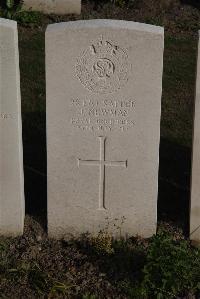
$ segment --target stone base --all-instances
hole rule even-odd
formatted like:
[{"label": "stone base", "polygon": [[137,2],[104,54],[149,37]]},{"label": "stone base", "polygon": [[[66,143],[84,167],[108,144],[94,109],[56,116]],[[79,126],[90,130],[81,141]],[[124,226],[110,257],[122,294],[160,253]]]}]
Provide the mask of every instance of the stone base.
[{"label": "stone base", "polygon": [[24,0],[23,7],[24,10],[29,10],[38,11],[49,14],[58,14],[62,15],[67,14],[80,14],[81,12],[81,0]]},{"label": "stone base", "polygon": [[196,241],[197,240],[191,240],[191,242],[192,246],[193,246],[200,249],[200,240]]}]

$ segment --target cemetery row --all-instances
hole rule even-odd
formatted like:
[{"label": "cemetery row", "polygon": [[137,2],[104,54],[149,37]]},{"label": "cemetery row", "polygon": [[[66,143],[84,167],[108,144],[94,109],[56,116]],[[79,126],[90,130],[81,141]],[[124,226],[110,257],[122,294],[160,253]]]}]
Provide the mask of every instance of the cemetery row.
[{"label": "cemetery row", "polygon": [[[62,238],[79,235],[87,232],[96,233],[105,228],[115,236],[128,236],[137,234],[143,237],[149,237],[156,232],[160,125],[164,40],[164,31],[161,27],[124,21],[108,20],[88,20],[49,25],[46,34],[46,73],[47,119],[48,232],[51,237]],[[23,167],[19,62],[17,23],[0,18],[0,102],[1,106],[0,147],[0,234],[16,236],[23,233],[25,208],[24,203]],[[198,62],[196,103],[194,135],[193,166],[190,221],[191,239],[200,242],[200,74],[200,62]]]}]

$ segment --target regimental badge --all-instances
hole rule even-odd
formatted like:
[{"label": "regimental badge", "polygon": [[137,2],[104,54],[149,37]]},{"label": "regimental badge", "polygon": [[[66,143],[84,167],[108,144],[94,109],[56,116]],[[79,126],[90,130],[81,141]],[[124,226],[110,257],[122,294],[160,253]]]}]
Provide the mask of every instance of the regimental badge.
[{"label": "regimental badge", "polygon": [[129,63],[128,55],[125,50],[118,46],[115,42],[106,40],[101,37],[101,38],[87,48],[77,60],[76,69],[76,74],[82,84],[89,90],[95,93],[105,94],[114,92],[123,87],[127,83],[130,72],[131,66]]}]

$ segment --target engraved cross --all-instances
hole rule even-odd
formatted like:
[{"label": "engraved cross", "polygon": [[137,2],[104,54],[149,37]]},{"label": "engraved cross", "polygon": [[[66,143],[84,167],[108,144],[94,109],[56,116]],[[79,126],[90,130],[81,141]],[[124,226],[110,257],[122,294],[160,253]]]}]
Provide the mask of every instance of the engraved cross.
[{"label": "engraved cross", "polygon": [[78,167],[83,166],[99,166],[100,173],[99,176],[99,210],[104,210],[106,209],[105,204],[105,171],[107,166],[114,167],[123,167],[127,168],[127,165],[128,161],[107,161],[105,158],[105,153],[106,137],[104,137],[100,136],[99,138],[98,136],[100,143],[100,159],[98,160],[86,160],[78,159]]}]

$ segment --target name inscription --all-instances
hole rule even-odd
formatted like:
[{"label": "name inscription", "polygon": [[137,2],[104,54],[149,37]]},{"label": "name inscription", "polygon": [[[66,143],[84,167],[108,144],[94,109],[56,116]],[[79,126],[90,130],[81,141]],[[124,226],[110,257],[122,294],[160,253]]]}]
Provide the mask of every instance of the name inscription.
[{"label": "name inscription", "polygon": [[85,99],[75,98],[71,100],[70,107],[72,111],[71,125],[76,128],[80,130],[101,131],[126,131],[132,129],[135,125],[134,117],[133,113],[135,112],[135,100],[119,100],[107,99],[95,100],[87,98]]}]

